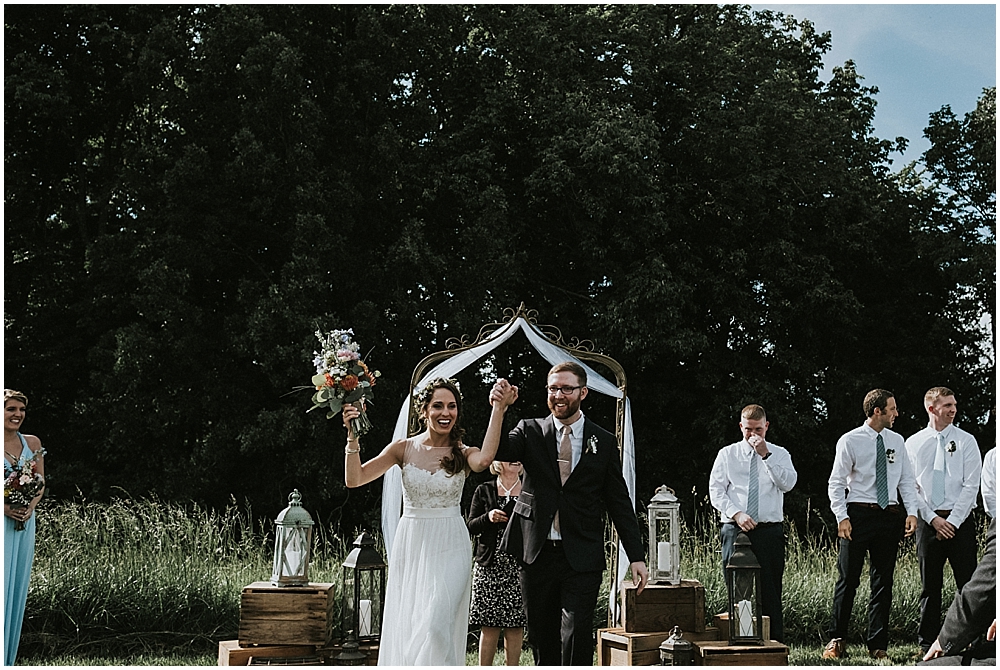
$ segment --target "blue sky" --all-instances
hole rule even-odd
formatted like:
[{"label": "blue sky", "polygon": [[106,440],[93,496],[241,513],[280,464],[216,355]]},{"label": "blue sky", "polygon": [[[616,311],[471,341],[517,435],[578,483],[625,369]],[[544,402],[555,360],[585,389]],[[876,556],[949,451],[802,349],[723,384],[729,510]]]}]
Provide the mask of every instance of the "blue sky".
[{"label": "blue sky", "polygon": [[829,80],[833,67],[853,59],[865,86],[878,86],[875,134],[882,138],[906,137],[910,142],[905,155],[893,155],[893,170],[918,157],[930,146],[923,135],[930,113],[948,104],[959,118],[974,108],[983,88],[996,85],[996,4],[752,4],[753,9],[769,9],[811,20],[820,32],[831,31],[832,47],[824,59],[823,81]]}]

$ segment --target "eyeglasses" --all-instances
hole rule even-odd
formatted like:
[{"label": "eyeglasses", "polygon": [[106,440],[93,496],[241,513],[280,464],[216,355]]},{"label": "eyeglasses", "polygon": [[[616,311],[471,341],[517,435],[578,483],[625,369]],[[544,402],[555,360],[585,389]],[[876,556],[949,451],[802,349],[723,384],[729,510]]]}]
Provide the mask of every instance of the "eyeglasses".
[{"label": "eyeglasses", "polygon": [[578,389],[582,388],[582,386],[547,386],[546,390],[548,394],[554,396],[561,393],[565,396],[573,395]]}]

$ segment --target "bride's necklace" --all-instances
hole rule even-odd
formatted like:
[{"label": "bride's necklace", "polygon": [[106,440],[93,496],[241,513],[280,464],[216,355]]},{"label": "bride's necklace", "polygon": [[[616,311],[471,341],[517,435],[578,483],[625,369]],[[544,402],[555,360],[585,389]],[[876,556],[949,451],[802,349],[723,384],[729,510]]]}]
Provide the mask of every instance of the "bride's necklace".
[{"label": "bride's necklace", "polygon": [[516,488],[520,480],[517,477],[509,488],[505,486],[499,476],[497,480],[498,487],[503,493],[503,497],[511,497],[511,491]]}]

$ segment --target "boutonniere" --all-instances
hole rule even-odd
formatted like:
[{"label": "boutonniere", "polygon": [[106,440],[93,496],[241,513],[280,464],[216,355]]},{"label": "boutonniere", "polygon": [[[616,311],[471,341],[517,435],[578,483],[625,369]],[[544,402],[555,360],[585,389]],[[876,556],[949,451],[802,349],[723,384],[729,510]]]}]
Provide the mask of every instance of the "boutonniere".
[{"label": "boutonniere", "polygon": [[891,464],[895,462],[895,449],[886,449],[886,456],[887,462]]},{"label": "boutonniere", "polygon": [[588,440],[587,445],[587,451],[592,454],[597,454],[598,439],[596,435],[592,435]]},{"label": "boutonniere", "polygon": [[948,443],[946,448],[947,452],[951,453],[952,454],[956,451],[957,447],[956,442],[953,440]]}]

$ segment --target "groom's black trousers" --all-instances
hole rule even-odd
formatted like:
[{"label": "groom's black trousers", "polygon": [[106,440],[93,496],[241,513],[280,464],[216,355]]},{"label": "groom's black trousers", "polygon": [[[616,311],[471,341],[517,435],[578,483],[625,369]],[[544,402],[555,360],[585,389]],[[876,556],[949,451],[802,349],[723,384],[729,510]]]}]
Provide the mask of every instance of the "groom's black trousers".
[{"label": "groom's black trousers", "polygon": [[548,541],[533,564],[521,566],[520,578],[527,621],[528,643],[533,649],[535,665],[555,666],[560,665],[593,665],[594,641],[593,616],[603,575],[602,571],[582,572],[574,571],[567,561],[562,543]]}]

